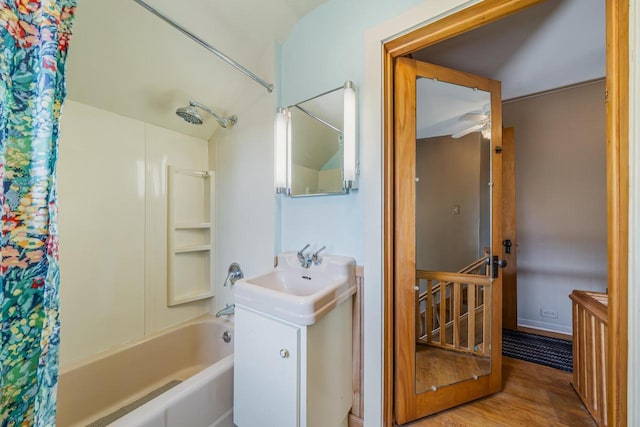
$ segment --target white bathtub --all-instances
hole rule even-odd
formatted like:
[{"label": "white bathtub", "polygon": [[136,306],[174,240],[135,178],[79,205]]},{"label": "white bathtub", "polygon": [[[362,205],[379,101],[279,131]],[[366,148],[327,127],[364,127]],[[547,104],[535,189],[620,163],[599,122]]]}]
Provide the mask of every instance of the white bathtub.
[{"label": "white bathtub", "polygon": [[86,426],[99,419],[113,413],[172,381],[177,380],[182,382],[113,422],[110,426],[128,426],[169,427],[200,426],[233,427],[232,417],[233,401],[233,342],[225,343],[222,338],[225,331],[232,331],[232,323],[205,316],[160,333],[128,346],[101,355],[92,359],[61,370],[58,391],[57,427]]}]

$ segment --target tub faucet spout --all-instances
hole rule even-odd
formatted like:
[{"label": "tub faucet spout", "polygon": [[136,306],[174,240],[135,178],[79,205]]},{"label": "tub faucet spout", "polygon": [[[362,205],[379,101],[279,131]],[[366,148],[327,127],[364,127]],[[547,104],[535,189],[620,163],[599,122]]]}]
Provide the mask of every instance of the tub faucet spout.
[{"label": "tub faucet spout", "polygon": [[215,315],[218,318],[222,316],[223,315],[229,315],[234,314],[235,310],[235,304],[230,304],[232,305],[226,304],[226,306],[217,312]]}]

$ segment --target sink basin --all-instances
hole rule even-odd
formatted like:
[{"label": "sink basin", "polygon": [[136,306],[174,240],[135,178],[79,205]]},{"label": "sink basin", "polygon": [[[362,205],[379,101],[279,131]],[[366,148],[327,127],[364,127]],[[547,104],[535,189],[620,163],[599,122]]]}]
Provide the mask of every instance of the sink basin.
[{"label": "sink basin", "polygon": [[335,307],[345,301],[355,293],[355,259],[348,257],[329,255],[322,256],[322,262],[318,265],[312,265],[308,268],[301,267],[296,252],[287,252],[277,256],[277,268],[265,274],[238,280],[235,285],[235,303],[298,325],[307,326],[315,323]]}]

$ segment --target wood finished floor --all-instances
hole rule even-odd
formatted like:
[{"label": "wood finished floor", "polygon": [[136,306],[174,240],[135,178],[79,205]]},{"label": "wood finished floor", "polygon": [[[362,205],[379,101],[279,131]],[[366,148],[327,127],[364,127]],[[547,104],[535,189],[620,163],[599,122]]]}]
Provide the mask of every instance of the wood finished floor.
[{"label": "wood finished floor", "polygon": [[472,378],[474,375],[481,376],[490,373],[490,359],[452,351],[426,345],[416,345],[416,390],[419,392],[427,390],[433,385],[440,387]]},{"label": "wood finished floor", "polygon": [[503,357],[503,391],[456,408],[405,425],[405,427],[442,426],[486,427],[545,426],[595,427],[595,424],[570,385],[572,374],[563,371],[519,360]]}]

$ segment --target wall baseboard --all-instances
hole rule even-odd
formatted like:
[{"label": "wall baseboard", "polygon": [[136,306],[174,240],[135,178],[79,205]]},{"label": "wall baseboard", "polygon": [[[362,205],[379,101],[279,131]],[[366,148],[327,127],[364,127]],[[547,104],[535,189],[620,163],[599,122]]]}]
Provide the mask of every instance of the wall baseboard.
[{"label": "wall baseboard", "polygon": [[573,333],[571,326],[560,325],[552,323],[534,320],[528,319],[518,318],[518,327],[530,328],[545,331],[567,335],[572,335]]},{"label": "wall baseboard", "polygon": [[567,341],[572,341],[572,335],[544,330],[542,329],[525,327],[520,325],[517,329],[518,331],[533,334],[554,338],[561,339]]}]

